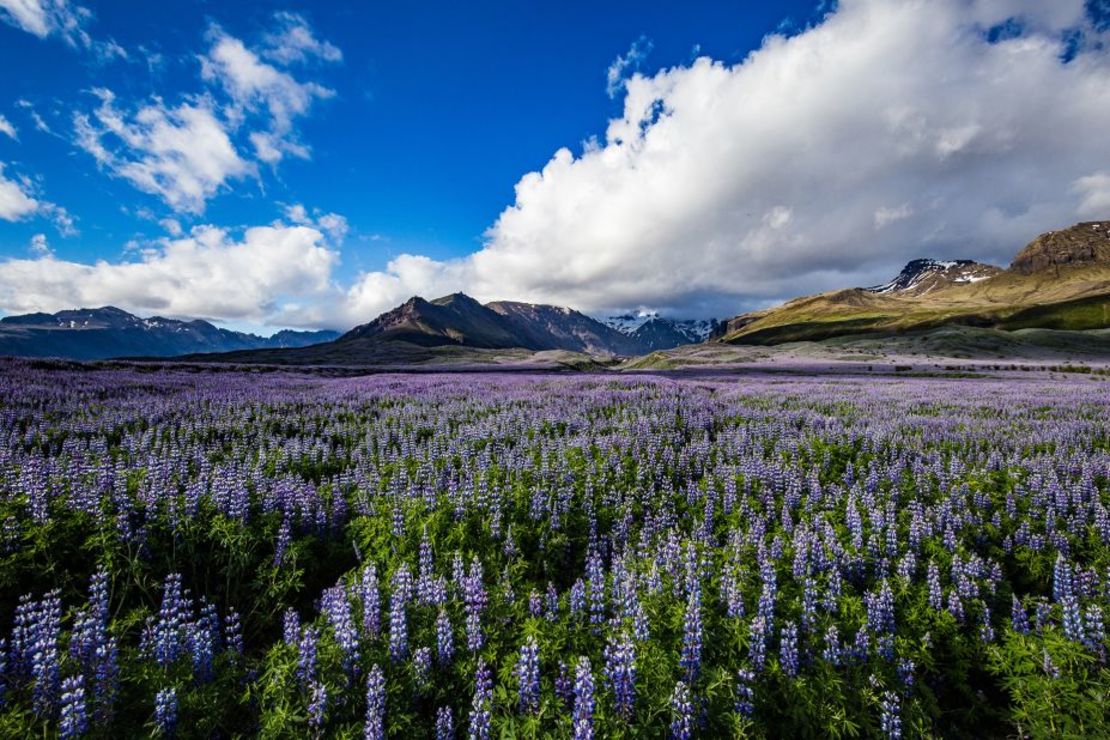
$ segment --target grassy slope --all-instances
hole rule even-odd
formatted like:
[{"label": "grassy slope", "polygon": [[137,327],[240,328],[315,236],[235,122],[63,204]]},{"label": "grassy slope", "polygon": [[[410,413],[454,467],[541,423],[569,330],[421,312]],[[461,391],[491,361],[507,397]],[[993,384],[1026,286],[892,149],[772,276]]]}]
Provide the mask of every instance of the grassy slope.
[{"label": "grassy slope", "polygon": [[918,297],[901,297],[872,294],[858,289],[834,292],[791,301],[779,307],[747,315],[750,322],[726,335],[723,341],[750,344],[777,344],[793,341],[817,341],[847,334],[866,332],[899,332],[954,324],[1011,329],[1037,327],[1061,329],[1090,329],[1110,327],[1110,266],[1098,265],[1051,270],[1027,276],[1005,273],[978,283],[953,286]]}]

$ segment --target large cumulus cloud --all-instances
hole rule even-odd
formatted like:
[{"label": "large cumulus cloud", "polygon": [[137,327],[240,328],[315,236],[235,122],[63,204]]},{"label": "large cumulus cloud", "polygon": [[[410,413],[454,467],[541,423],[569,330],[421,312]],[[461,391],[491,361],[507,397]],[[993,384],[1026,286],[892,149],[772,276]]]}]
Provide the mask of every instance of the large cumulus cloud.
[{"label": "large cumulus cloud", "polygon": [[464,259],[440,263],[406,254],[381,272],[366,274],[347,296],[352,315],[369,315],[412,293],[464,289],[482,298],[504,297],[569,304],[592,311],[643,306],[721,315],[802,293],[884,280],[907,260],[918,256],[969,257],[1004,263],[1034,234],[1081,219],[1110,216],[1110,138],[1103,132],[1110,115],[1110,58],[1081,0],[845,0],[821,24],[790,38],[775,35],[740,63],[730,65],[708,58],[626,81],[623,115],[609,122],[604,141],[577,154],[560,148],[541,171],[527,174],[516,184],[516,199],[488,230],[485,248]]}]

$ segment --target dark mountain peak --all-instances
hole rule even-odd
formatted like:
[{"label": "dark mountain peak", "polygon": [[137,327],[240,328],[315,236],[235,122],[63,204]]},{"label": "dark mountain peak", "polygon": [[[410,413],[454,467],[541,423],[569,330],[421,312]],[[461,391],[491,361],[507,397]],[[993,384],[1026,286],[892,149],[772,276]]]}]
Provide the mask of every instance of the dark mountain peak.
[{"label": "dark mountain peak", "polygon": [[433,300],[431,303],[440,306],[464,306],[473,308],[482,306],[482,304],[465,293],[460,292],[456,292]]},{"label": "dark mountain peak", "polygon": [[967,259],[945,261],[926,258],[921,258],[909,261],[896,278],[889,283],[866,289],[873,293],[922,295],[935,289],[950,285],[972,283],[992,277],[1003,271],[999,268]]},{"label": "dark mountain peak", "polygon": [[1110,265],[1110,221],[1081,223],[1066,229],[1048,232],[1037,237],[1016,256],[1010,267],[1011,271],[1025,275],[1045,270],[1056,270],[1063,266],[1101,263]]},{"label": "dark mountain peak", "polygon": [[181,320],[157,316],[145,319],[113,306],[60,310],[57,314],[39,313],[6,317],[0,323],[0,354],[45,357],[49,356],[79,359],[98,359],[129,356],[164,357],[187,354],[262,348],[302,346],[332,340],[338,335],[334,332],[278,332],[281,336],[276,339],[220,328],[203,319]]},{"label": "dark mountain peak", "polygon": [[508,348],[522,346],[499,315],[463,293],[455,293],[429,302],[419,297],[413,297],[401,305],[382,314],[368,323],[356,327],[342,336],[339,341],[349,341],[359,339],[394,340],[425,346],[457,345],[484,348]]}]

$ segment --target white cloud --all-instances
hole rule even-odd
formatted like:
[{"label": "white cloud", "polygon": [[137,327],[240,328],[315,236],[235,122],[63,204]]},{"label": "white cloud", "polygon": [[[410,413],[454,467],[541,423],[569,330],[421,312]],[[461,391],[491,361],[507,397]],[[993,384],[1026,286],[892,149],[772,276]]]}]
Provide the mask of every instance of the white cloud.
[{"label": "white cloud", "polygon": [[304,17],[298,14],[289,12],[277,12],[274,17],[278,28],[265,36],[262,57],[284,65],[302,63],[315,59],[333,63],[342,61],[343,56],[341,50],[325,40],[317,39],[312,29]]},{"label": "white cloud", "polygon": [[[256,163],[248,161],[247,147],[253,148],[253,159],[275,166],[286,156],[308,159],[309,148],[298,141],[293,121],[308,113],[313,101],[334,96],[334,91],[313,82],[298,82],[293,76],[265,62],[241,41],[214,25],[208,29],[208,52],[199,57],[201,78],[210,87],[206,93],[183,97],[183,101],[173,106],[156,96],[135,106],[117,106],[115,93],[104,88],[93,90],[101,102],[92,113],[77,112],[73,118],[77,144],[93,156],[109,173],[127,180],[138,189],[159,197],[177,212],[201,214],[207,202],[233,180],[258,174]],[[270,52],[282,44],[287,57],[297,48],[304,59],[314,55],[326,60],[337,60],[335,46],[317,40],[302,17],[278,13],[279,32],[267,36]],[[46,125],[36,115],[36,125]]]},{"label": "white cloud", "polygon": [[5,164],[0,162],[0,218],[9,221],[18,221],[37,212],[40,206],[39,202],[28,194],[27,184],[18,181],[9,179],[4,175]]},{"label": "white cloud", "polygon": [[[335,91],[313,82],[299,82],[292,75],[265,62],[240,40],[227,34],[216,25],[208,31],[212,43],[209,52],[201,58],[201,75],[206,81],[219,84],[231,99],[232,104],[225,112],[232,122],[242,121],[249,113],[265,112],[269,119],[268,131],[254,132],[249,136],[257,157],[266,163],[275,164],[288,154],[302,158],[310,156],[307,147],[297,142],[293,128],[293,120],[308,113],[313,100],[331,98]],[[309,28],[300,19],[302,31]]]},{"label": "white cloud", "polygon": [[7,118],[0,114],[0,133],[2,133],[14,140],[18,140],[18,135],[17,131]]},{"label": "white cloud", "polygon": [[908,203],[904,203],[896,207],[891,208],[885,207],[881,207],[876,210],[874,214],[874,226],[877,231],[895,222],[903,220],[912,216],[914,212],[912,207]]},{"label": "white cloud", "polygon": [[41,38],[45,38],[51,35],[59,35],[72,45],[80,44],[89,45],[88,37],[82,28],[89,17],[89,12],[84,8],[71,4],[66,0],[0,0],[0,18],[11,25]]},{"label": "white cloud", "polygon": [[[442,263],[406,254],[381,271],[364,275],[347,298],[351,317],[364,320],[409,294],[431,295],[462,289],[481,299],[511,298],[569,305],[591,311],[648,306],[721,316],[804,293],[882,282],[913,257],[972,258],[1006,264],[1034,235],[1089,217],[1110,218],[1110,176],[1106,174],[1105,122],[1110,119],[1110,43],[1090,43],[1068,63],[1063,39],[1070,27],[1084,22],[1084,0],[845,0],[823,22],[789,39],[773,35],[743,61],[731,65],[707,59],[626,80],[623,115],[609,122],[604,141],[577,156],[561,148],[540,171],[526,174],[516,185],[516,202],[500,214],[481,251]],[[1016,16],[1021,34],[990,44],[987,30]],[[1086,24],[1087,39],[1109,39]]]},{"label": "white cloud", "polygon": [[183,233],[183,228],[178,220],[170,218],[165,218],[158,221],[159,225],[172,237],[180,237]]},{"label": "white cloud", "polygon": [[34,216],[44,217],[54,222],[55,226],[63,236],[72,236],[78,233],[73,219],[65,208],[41,198],[37,193],[36,184],[27,176],[19,176],[14,179],[8,178],[4,173],[5,163],[0,162],[0,219],[11,221],[21,221]]},{"label": "white cloud", "polygon": [[1083,198],[1079,209],[1080,215],[1098,218],[1105,218],[1110,212],[1110,172],[1101,172],[1079,178],[1075,181],[1073,189]]},{"label": "white cloud", "polygon": [[52,255],[52,250],[45,234],[39,233],[33,235],[29,247],[30,251],[37,256],[43,257],[48,255]]},{"label": "white cloud", "polygon": [[170,108],[160,99],[156,98],[129,114],[116,108],[114,95],[110,90],[99,89],[94,91],[102,101],[91,117],[76,113],[74,120],[78,144],[89,153],[110,173],[123,178],[142,191],[158,196],[174,210],[191,213],[202,213],[206,203],[228,180],[247,176],[254,172],[253,166],[241,158],[223,125],[212,109],[213,103],[204,97]]},{"label": "white cloud", "polygon": [[324,235],[311,227],[278,225],[247,229],[241,239],[235,239],[225,230],[209,226],[197,227],[186,237],[163,240],[142,252],[139,261],[116,263],[101,261],[91,264],[60,260],[49,254],[33,259],[10,259],[0,263],[0,307],[9,314],[111,304],[145,315],[158,312],[163,315],[265,321],[306,299],[331,294],[330,275],[339,255],[325,244]]},{"label": "white cloud", "polygon": [[606,74],[606,92],[610,98],[615,98],[624,88],[628,74],[637,70],[653,48],[653,42],[645,36],[642,36],[630,45],[630,49],[623,55],[618,55],[610,65]]},{"label": "white cloud", "polygon": [[52,36],[61,37],[68,46],[92,51],[100,62],[108,62],[115,58],[127,59],[127,52],[111,38],[106,41],[94,40],[84,28],[94,16],[88,9],[65,0],[0,0],[0,20],[42,39]]},{"label": "white cloud", "polygon": [[345,217],[336,213],[325,213],[316,207],[310,212],[303,204],[297,203],[285,206],[284,211],[285,219],[294,224],[311,226],[319,229],[326,233],[334,244],[341,244],[349,231],[349,223]]}]

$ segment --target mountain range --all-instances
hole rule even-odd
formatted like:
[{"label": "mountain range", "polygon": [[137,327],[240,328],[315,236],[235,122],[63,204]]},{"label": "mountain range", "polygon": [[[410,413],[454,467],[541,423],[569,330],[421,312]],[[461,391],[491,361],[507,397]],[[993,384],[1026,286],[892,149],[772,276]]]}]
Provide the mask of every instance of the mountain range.
[{"label": "mountain range", "polygon": [[[520,361],[545,353],[555,364],[572,365],[642,356],[698,344],[770,345],[837,340],[846,337],[888,337],[959,327],[981,330],[977,337],[1028,329],[1078,332],[1110,328],[1110,222],[1088,222],[1038,236],[1004,268],[968,260],[913,259],[891,282],[871,287],[846,289],[793,299],[775,307],[742,314],[726,321],[678,321],[647,312],[617,315],[600,321],[570,308],[509,301],[480,302],[460,292],[429,301],[417,296],[342,335],[326,331],[282,331],[268,338],[219,328],[203,320],[143,319],[113,307],[11,316],[0,319],[0,354],[97,359],[118,357],[179,358],[195,361],[278,364],[355,366]],[[1104,343],[1100,334],[1084,337],[1053,335],[1054,346],[1071,341]],[[994,346],[1006,346],[995,337],[989,340]],[[959,341],[969,343],[966,331]]]},{"label": "mountain range", "polygon": [[159,317],[143,319],[115,307],[108,306],[102,308],[67,310],[52,314],[40,313],[3,317],[0,321],[0,354],[36,357],[62,357],[85,360],[130,356],[166,357],[205,352],[224,352],[238,350],[293,348],[332,340],[340,336],[334,331],[281,331],[269,337],[224,329],[202,320],[184,321]]},{"label": "mountain range", "polygon": [[713,324],[709,322],[677,322],[653,314],[634,324],[616,328],[570,308],[499,300],[485,305],[459,292],[430,301],[417,297],[346,333],[282,331],[268,338],[219,328],[203,320],[183,321],[158,317],[143,319],[114,307],[63,311],[56,314],[38,313],[0,318],[0,354],[62,357],[85,360],[124,357],[166,357],[234,354],[237,361],[284,362],[281,350],[300,350],[287,358],[296,363],[337,362],[351,357],[387,363],[426,354],[412,350],[454,347],[485,350],[561,351],[594,356],[627,357],[705,340]]},{"label": "mountain range", "polygon": [[892,282],[877,287],[846,289],[797,298],[772,308],[746,313],[721,323],[713,335],[712,341],[745,344],[770,345],[801,341],[818,341],[850,335],[902,333],[955,325],[1010,331],[1021,329],[1088,330],[1110,328],[1110,222],[1087,222],[1039,236],[1015,256],[1007,269],[965,260],[944,262],[925,259],[911,261]]}]

